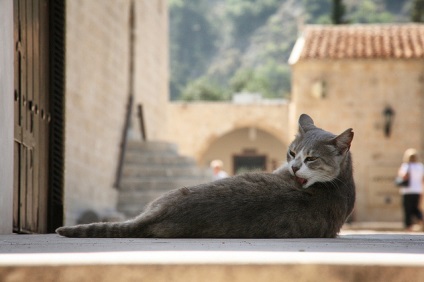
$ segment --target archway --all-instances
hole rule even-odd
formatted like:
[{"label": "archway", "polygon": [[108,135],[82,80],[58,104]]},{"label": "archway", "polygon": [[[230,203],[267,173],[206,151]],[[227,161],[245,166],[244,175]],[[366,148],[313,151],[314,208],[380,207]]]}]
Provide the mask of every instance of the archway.
[{"label": "archway", "polygon": [[211,161],[215,159],[219,159],[223,161],[225,170],[232,175],[253,170],[272,171],[282,164],[285,160],[286,156],[287,145],[271,134],[265,131],[255,127],[246,127],[233,130],[225,134],[218,138],[208,147],[200,158],[200,164],[207,167]]}]

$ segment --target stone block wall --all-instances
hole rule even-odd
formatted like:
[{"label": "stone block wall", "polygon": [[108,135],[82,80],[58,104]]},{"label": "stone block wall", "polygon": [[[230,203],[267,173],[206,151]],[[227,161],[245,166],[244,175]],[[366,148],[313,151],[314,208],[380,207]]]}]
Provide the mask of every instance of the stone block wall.
[{"label": "stone block wall", "polygon": [[[167,108],[169,97],[169,69],[168,18],[167,0],[135,0],[136,16],[135,61],[136,59],[134,80],[135,86],[135,106],[142,103],[144,113],[146,133],[148,140],[166,140],[167,122],[168,113]],[[132,126],[133,132],[136,132],[134,138],[139,138],[140,134],[140,125],[136,109],[133,113]]]},{"label": "stone block wall", "polygon": [[271,135],[283,144],[288,144],[292,141],[293,137],[288,135],[288,117],[287,113],[289,107],[288,102],[242,104],[235,104],[228,102],[203,102],[191,103],[175,102],[169,104],[168,109],[169,121],[168,140],[178,144],[181,154],[194,157],[200,165],[205,165],[203,162],[206,154],[212,144],[227,134],[243,128],[257,128]]}]

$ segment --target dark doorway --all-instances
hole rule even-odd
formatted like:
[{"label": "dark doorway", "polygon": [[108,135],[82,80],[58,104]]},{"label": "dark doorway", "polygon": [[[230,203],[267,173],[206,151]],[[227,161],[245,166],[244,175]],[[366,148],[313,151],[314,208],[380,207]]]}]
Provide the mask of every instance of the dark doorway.
[{"label": "dark doorway", "polygon": [[[64,1],[32,0],[14,0],[14,37],[15,45],[14,64],[15,68],[14,79],[14,118],[15,122],[14,137],[14,201],[13,226],[14,232],[23,233],[46,233],[61,225],[63,216],[62,181],[54,180],[58,177],[63,180],[63,105],[64,49],[56,46],[64,46]],[[56,28],[60,28],[59,37],[57,32]]]},{"label": "dark doorway", "polygon": [[246,172],[255,171],[262,171],[266,170],[266,156],[262,155],[237,155],[233,157],[234,170],[234,174],[238,174]]}]

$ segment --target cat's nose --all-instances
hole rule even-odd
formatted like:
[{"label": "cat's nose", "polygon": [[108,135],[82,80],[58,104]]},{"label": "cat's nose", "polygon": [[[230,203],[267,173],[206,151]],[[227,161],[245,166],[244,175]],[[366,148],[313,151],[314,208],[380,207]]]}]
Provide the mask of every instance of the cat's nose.
[{"label": "cat's nose", "polygon": [[293,165],[291,168],[292,168],[294,174],[295,173],[300,169],[300,168],[296,166]]}]

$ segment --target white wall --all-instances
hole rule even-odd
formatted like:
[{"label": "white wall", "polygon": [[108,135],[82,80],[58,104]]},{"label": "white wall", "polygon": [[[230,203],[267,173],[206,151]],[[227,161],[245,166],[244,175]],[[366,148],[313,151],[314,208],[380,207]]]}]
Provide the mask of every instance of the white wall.
[{"label": "white wall", "polygon": [[[72,225],[84,211],[91,209],[103,216],[114,212],[118,195],[114,185],[129,92],[130,64],[130,0],[67,0],[66,39],[66,73],[65,178],[65,225]],[[140,140],[139,125],[136,108],[136,104],[143,104],[148,138],[152,140],[163,139],[166,125],[166,108],[168,96],[168,16],[166,0],[136,0],[135,4],[134,73],[134,103],[132,124],[135,129],[134,138]]]},{"label": "white wall", "polygon": [[113,187],[115,179],[116,168],[128,94],[128,43],[129,34],[128,30],[129,4],[128,0],[112,1],[94,0],[96,1],[76,0],[66,2],[66,69],[65,150],[64,198],[65,206],[65,225],[75,224],[79,216],[87,210],[94,210],[103,216],[103,213],[113,212],[116,206],[117,192]]},{"label": "white wall", "polygon": [[0,36],[1,40],[0,49],[0,136],[0,155],[1,159],[0,164],[0,234],[7,234],[12,233],[13,225],[13,137],[14,120],[13,89],[14,59],[13,46],[13,0],[0,0]]}]

